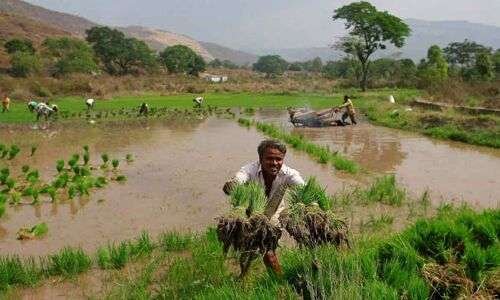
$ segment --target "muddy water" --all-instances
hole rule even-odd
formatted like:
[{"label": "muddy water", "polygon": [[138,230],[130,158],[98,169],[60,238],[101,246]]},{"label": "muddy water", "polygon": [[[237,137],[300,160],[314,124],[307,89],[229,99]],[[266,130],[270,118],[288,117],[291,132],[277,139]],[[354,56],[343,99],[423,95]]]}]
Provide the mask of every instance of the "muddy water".
[{"label": "muddy water", "polygon": [[[0,142],[5,143],[17,142],[24,151],[10,166],[19,170],[25,163],[37,168],[49,179],[55,168],[55,160],[62,158],[68,159],[71,154],[81,150],[81,145],[89,145],[94,164],[98,164],[98,153],[108,153],[111,158],[123,158],[128,153],[134,154],[135,161],[129,165],[122,161],[121,170],[129,179],[123,184],[113,183],[104,189],[95,191],[90,197],[55,204],[47,203],[36,206],[26,205],[8,209],[6,214],[0,221],[0,254],[42,255],[55,252],[65,246],[79,246],[91,251],[109,241],[120,241],[136,237],[143,230],[150,232],[153,237],[166,230],[203,230],[228,208],[225,196],[221,190],[222,184],[244,164],[257,158],[256,147],[263,137],[254,130],[247,130],[239,126],[234,120],[208,119],[189,126],[176,126],[166,123],[135,123],[131,125],[109,124],[105,127],[73,126],[42,130],[15,129],[0,131]],[[286,163],[302,172],[304,177],[315,175],[332,192],[353,181],[347,178],[337,178],[330,168],[317,164],[301,153],[290,151],[286,158]],[[30,226],[45,221],[50,229],[48,235],[41,240],[21,241],[15,240],[18,228]],[[33,144],[38,145],[38,150],[32,159],[27,153]]]},{"label": "muddy water", "polygon": [[299,133],[316,143],[326,145],[335,150],[346,154],[360,164],[364,169],[377,173],[394,173],[399,181],[403,184],[414,194],[423,193],[426,189],[430,191],[435,204],[440,201],[467,202],[477,207],[500,207],[500,150],[474,146],[453,142],[440,141],[424,137],[420,135],[371,125],[365,121],[361,120],[360,124],[355,126],[320,128],[295,128],[286,121],[288,116],[284,111],[261,110],[256,117],[260,119],[280,124],[292,132]]}]

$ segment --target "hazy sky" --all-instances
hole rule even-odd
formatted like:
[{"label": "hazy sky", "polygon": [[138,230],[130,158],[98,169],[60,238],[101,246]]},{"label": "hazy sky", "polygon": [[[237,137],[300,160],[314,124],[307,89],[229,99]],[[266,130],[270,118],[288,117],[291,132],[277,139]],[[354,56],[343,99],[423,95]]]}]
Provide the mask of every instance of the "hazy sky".
[{"label": "hazy sky", "polygon": [[[341,35],[343,26],[340,22],[333,23],[331,16],[334,9],[352,1],[335,0],[139,0],[28,0],[28,2],[51,9],[76,14],[102,24],[111,25],[140,25],[158,28],[186,34],[199,40],[216,42],[228,46],[241,49],[310,47],[315,46],[322,47],[331,44],[333,39]],[[413,18],[427,20],[465,20],[473,22],[500,26],[500,0],[374,0],[370,2],[382,10],[387,10],[403,18]]]}]

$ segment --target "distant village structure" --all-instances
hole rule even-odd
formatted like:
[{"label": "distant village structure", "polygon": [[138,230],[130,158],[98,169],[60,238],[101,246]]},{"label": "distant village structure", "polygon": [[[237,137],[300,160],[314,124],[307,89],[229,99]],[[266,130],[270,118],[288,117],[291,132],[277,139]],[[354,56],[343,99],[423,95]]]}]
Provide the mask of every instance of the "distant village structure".
[{"label": "distant village structure", "polygon": [[203,77],[205,80],[213,83],[222,83],[228,81],[228,76],[223,75],[205,74],[204,73]]}]

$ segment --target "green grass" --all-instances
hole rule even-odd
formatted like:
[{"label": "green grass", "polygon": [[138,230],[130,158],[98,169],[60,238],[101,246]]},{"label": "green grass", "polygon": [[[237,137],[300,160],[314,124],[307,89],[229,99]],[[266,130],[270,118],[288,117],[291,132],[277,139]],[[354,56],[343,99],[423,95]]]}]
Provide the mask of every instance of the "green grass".
[{"label": "green grass", "polygon": [[406,192],[398,186],[396,182],[395,175],[387,175],[376,179],[374,183],[365,191],[365,201],[368,203],[373,203],[378,202],[389,205],[396,206],[401,206],[406,199]]},{"label": "green grass", "polygon": [[185,234],[185,235],[174,232],[167,233],[163,233],[160,237],[159,242],[161,248],[165,251],[180,251],[188,249],[195,240],[193,236],[189,234]]},{"label": "green grass", "polygon": [[77,249],[66,247],[57,254],[49,256],[45,268],[49,275],[61,275],[67,277],[71,277],[86,271],[91,267],[92,262],[90,257],[81,249]]}]

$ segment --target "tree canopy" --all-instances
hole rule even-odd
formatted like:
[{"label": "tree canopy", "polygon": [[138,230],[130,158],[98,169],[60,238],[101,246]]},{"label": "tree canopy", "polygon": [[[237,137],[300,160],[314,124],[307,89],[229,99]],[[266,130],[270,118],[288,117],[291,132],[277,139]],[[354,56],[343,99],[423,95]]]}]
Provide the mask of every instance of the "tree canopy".
[{"label": "tree canopy", "polygon": [[345,23],[345,27],[349,32],[349,36],[342,39],[338,42],[336,46],[343,51],[356,57],[360,61],[362,74],[360,85],[363,90],[366,90],[369,68],[370,57],[377,49],[386,49],[386,43],[390,43],[397,47],[402,47],[406,39],[410,34],[410,28],[399,18],[385,11],[378,11],[376,7],[365,1],[359,1],[343,6],[335,10],[333,17],[334,21],[342,19]]},{"label": "tree canopy", "polygon": [[91,47],[84,41],[77,39],[64,37],[62,38],[49,38],[44,41],[43,45],[45,54],[53,59],[53,68],[52,73],[56,75],[61,75],[71,73],[90,73],[98,71],[98,67],[94,59],[94,54]]},{"label": "tree canopy", "polygon": [[282,56],[276,55],[267,55],[265,56],[261,56],[256,63],[253,64],[253,70],[264,73],[268,76],[279,75],[283,74],[287,70],[288,66],[288,62],[281,57]]},{"label": "tree canopy", "polygon": [[17,52],[24,52],[30,54],[34,54],[35,52],[32,41],[31,41],[27,39],[11,39],[4,44],[4,46],[8,54],[13,54]]},{"label": "tree canopy", "polygon": [[156,63],[156,58],[153,51],[142,41],[132,38],[128,38],[120,31],[106,27],[94,27],[86,31],[87,35],[86,40],[91,44],[94,51],[104,65],[107,72],[114,75],[122,75],[136,73],[140,70],[149,69],[153,68]]},{"label": "tree canopy", "polygon": [[163,51],[160,54],[161,61],[170,73],[185,73],[191,75],[198,76],[198,74],[206,69],[206,64],[203,58],[195,52],[190,48],[186,46],[182,45],[173,45],[175,46],[168,47]]}]

